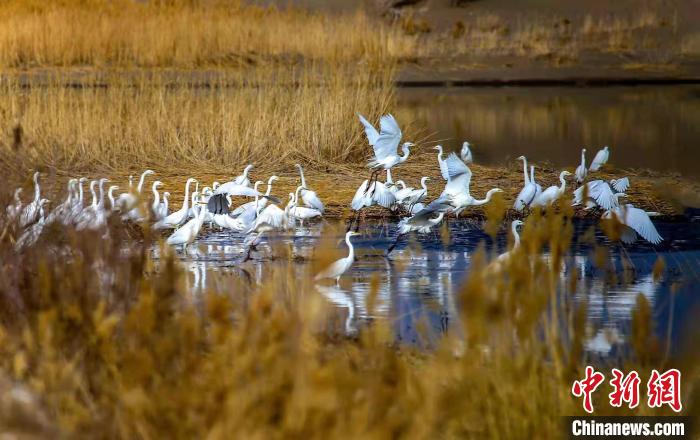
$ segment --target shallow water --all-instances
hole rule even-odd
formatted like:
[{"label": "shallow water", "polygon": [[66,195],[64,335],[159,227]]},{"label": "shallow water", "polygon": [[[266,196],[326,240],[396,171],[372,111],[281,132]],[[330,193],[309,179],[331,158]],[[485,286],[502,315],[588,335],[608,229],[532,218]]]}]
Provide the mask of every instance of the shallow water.
[{"label": "shallow water", "polygon": [[696,148],[700,135],[700,85],[670,85],[663,86],[565,87],[470,87],[448,88],[406,88],[398,90],[397,117],[406,124],[410,121],[418,127],[428,127],[430,131],[422,134],[451,148],[458,148],[464,139],[472,142],[475,161],[488,165],[501,165],[523,154],[535,162],[549,161],[557,167],[575,167],[580,162],[580,148],[587,147],[589,162],[603,145],[611,146],[610,163],[620,168],[648,168],[657,171],[672,171],[694,179],[700,177],[700,149]]},{"label": "shallow water", "polygon": [[[473,254],[483,242],[488,251],[504,252],[506,248],[506,232],[502,231],[495,242],[472,222],[461,220],[449,222],[449,241],[444,241],[438,232],[415,237],[412,242],[401,242],[392,255],[392,260],[370,255],[387,248],[395,236],[395,225],[365,226],[361,231],[363,235],[353,238],[359,259],[337,287],[333,282],[316,285],[316,291],[337,309],[341,331],[351,335],[373,318],[391,320],[397,342],[429,346],[434,337],[455,327],[457,292],[468,274]],[[607,271],[596,268],[593,262],[591,245],[577,243],[573,245],[561,275],[562,281],[570,276],[577,277],[575,302],[582,304],[588,300],[589,337],[585,346],[590,355],[609,356],[625,349],[631,322],[631,313],[639,293],[645,295],[653,307],[656,334],[664,342],[670,330],[671,350],[679,350],[692,328],[693,320],[700,308],[700,217],[690,214],[687,222],[675,223],[655,222],[660,234],[667,240],[655,247],[640,242],[624,248],[609,242],[598,228],[595,234],[596,243],[610,248],[609,262],[621,274],[624,259],[633,269],[627,269],[625,281],[611,281]],[[209,230],[200,236],[183,261],[190,272],[189,280],[193,292],[200,293],[215,288],[222,275],[245,276],[249,281],[258,283],[264,280],[266,265],[275,264],[270,258],[271,247],[265,239],[251,261],[242,266],[243,236],[234,233]],[[295,254],[309,256],[318,242],[322,226],[297,230],[294,234],[269,238],[274,242],[293,246]],[[377,307],[368,312],[367,299],[372,283],[378,281]],[[660,256],[665,260],[666,268],[662,277],[655,281],[652,274],[654,265]],[[595,226],[591,221],[580,220],[575,222],[575,237]],[[309,269],[302,263],[297,265],[300,273]],[[417,329],[427,330],[420,334]]]}]

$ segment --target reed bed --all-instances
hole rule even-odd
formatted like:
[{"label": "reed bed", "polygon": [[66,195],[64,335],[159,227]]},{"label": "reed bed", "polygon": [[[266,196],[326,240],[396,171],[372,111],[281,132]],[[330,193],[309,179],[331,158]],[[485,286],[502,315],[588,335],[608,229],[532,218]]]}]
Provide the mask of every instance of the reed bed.
[{"label": "reed bed", "polygon": [[[150,251],[161,239],[146,229],[135,241],[117,221],[106,232],[82,233],[56,228],[47,231],[36,245],[17,254],[12,243],[12,224],[5,224],[0,247],[0,385],[2,389],[0,423],[3,433],[59,437],[92,436],[119,438],[205,437],[287,437],[291,436],[405,438],[520,438],[524,437],[555,438],[562,434],[561,416],[582,412],[570,395],[571,380],[579,377],[588,359],[581,348],[586,334],[586,307],[559,288],[559,267],[571,241],[571,211],[527,220],[518,256],[499,268],[488,263],[489,253],[482,249],[475,254],[470,275],[456,297],[457,310],[451,328],[428,350],[394,344],[390,323],[380,319],[366,323],[351,337],[333,330],[333,318],[324,299],[316,290],[311,276],[336,253],[332,234],[318,247],[311,264],[300,264],[284,247],[275,250],[276,262],[265,266],[261,284],[251,283],[246,276],[229,277],[214,284],[221,287],[196,295],[187,288],[181,264],[172,253],[165,251],[160,261]],[[689,391],[697,377],[696,358],[664,359],[663,343],[654,338],[645,298],[640,294],[632,325],[632,351],[622,363],[641,372],[670,365],[680,368]],[[504,205],[494,204],[488,216],[491,234],[500,228]],[[624,414],[601,403],[607,394],[598,392],[600,413]],[[367,299],[370,312],[377,295],[378,280]],[[549,262],[538,257],[546,245],[552,254]],[[643,404],[634,413],[650,413]],[[396,261],[397,271],[408,262]]]}]

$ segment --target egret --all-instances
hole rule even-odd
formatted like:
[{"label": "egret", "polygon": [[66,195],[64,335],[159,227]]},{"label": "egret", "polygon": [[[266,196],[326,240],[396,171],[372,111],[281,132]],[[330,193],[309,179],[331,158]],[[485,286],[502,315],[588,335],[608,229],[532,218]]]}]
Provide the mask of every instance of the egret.
[{"label": "egret", "polygon": [[[301,164],[296,164],[300,174],[302,191],[300,195],[302,200],[307,207],[312,208],[318,211],[322,214],[324,213],[324,205],[318,196],[316,192],[308,189],[305,178],[303,169]],[[297,202],[298,205],[298,199]]]},{"label": "egret", "polygon": [[28,204],[23,209],[21,214],[19,223],[20,227],[26,227],[26,226],[36,222],[39,218],[39,212],[41,197],[41,190],[39,180],[40,172],[35,172],[33,176],[34,188],[34,199]]},{"label": "egret", "polygon": [[358,113],[360,120],[364,126],[369,143],[373,147],[374,153],[374,158],[368,163],[368,167],[374,170],[370,181],[375,180],[378,173],[381,169],[387,170],[406,161],[410,154],[410,148],[415,145],[410,142],[403,143],[402,148],[403,156],[398,154],[397,149],[401,141],[402,135],[401,129],[394,117],[390,114],[380,117],[380,131],[378,132],[363,116]]},{"label": "egret", "polygon": [[439,199],[445,198],[450,200],[450,204],[453,206],[456,218],[466,207],[483,205],[490,202],[494,194],[503,191],[499,188],[494,188],[488,191],[485,198],[480,200],[473,197],[470,193],[470,184],[472,173],[468,166],[454,153],[451,153],[445,161],[448,171],[448,180],[442,193]]},{"label": "egret", "polygon": [[575,173],[576,183],[583,183],[587,175],[586,160],[585,158],[586,150],[584,147],[581,151],[581,164],[576,168]]},{"label": "egret", "polygon": [[158,187],[162,186],[162,181],[154,181],[152,185],[153,201],[151,207],[152,212],[155,220],[160,220],[166,217],[167,214],[163,215],[163,212],[161,206],[160,195],[158,191]]},{"label": "egret", "polygon": [[167,238],[166,243],[173,246],[182,245],[183,252],[187,255],[187,246],[193,242],[199,233],[203,224],[207,211],[204,205],[201,205],[198,210],[197,216],[186,223]]},{"label": "egret", "polygon": [[20,196],[23,188],[17,188],[14,193],[14,203],[7,206],[6,211],[8,220],[14,220],[20,215],[22,206],[22,202]]},{"label": "egret", "polygon": [[28,228],[24,230],[15,243],[15,250],[20,250],[25,247],[34,244],[38,239],[46,223],[44,215],[44,207],[49,201],[46,199],[40,199],[38,205],[38,220]]},{"label": "egret", "polygon": [[663,240],[650,218],[650,214],[657,214],[655,213],[649,213],[630,204],[616,207],[609,210],[603,214],[602,218],[607,219],[611,219],[615,218],[622,226],[623,230],[620,236],[620,240],[627,244],[633,244],[637,239],[637,234],[647,241],[655,245],[661,243]]},{"label": "egret", "polygon": [[[117,203],[120,208],[121,212],[125,214],[127,218],[134,220],[138,220],[142,218],[142,216],[137,206],[138,201],[137,197],[141,195],[143,190],[143,186],[145,182],[145,178],[149,175],[155,174],[155,172],[149,169],[147,169],[141,174],[135,195],[131,192],[122,194],[118,197]],[[130,189],[131,187],[131,177],[130,179]]]},{"label": "egret", "polygon": [[598,151],[591,163],[589,170],[592,171],[598,171],[603,165],[607,163],[609,156],[609,147],[605,146],[604,148]]},{"label": "egret", "polygon": [[387,249],[387,256],[391,253],[402,237],[414,231],[421,233],[429,233],[432,227],[440,223],[443,219],[446,212],[451,206],[448,198],[439,198],[420,211],[408,218],[402,219],[398,225],[398,232],[395,242]]},{"label": "egret", "polygon": [[522,226],[523,222],[520,220],[514,220],[511,224],[511,232],[513,236],[514,240],[513,246],[510,250],[505,252],[497,257],[497,264],[502,264],[509,260],[513,254],[520,246],[520,237],[518,231],[518,227]]},{"label": "egret", "polygon": [[461,149],[460,156],[463,161],[467,164],[469,164],[473,163],[473,158],[472,154],[471,149],[470,150],[471,145],[468,141],[464,141]]},{"label": "egret", "polygon": [[305,188],[302,186],[298,186],[295,193],[290,193],[291,197],[291,205],[288,210],[290,218],[299,220],[302,228],[304,225],[304,221],[316,218],[320,217],[324,214],[322,212],[316,209],[305,206],[298,206],[299,199],[301,190],[303,192]]},{"label": "egret", "polygon": [[[244,169],[243,173],[235,178],[233,181],[234,184],[249,187],[251,186],[250,179],[249,181],[248,175],[253,166],[252,164],[248,164]],[[214,188],[215,192],[218,188]]]},{"label": "egret", "polygon": [[78,183],[76,179],[69,179],[67,186],[67,196],[63,203],[59,204],[46,218],[46,223],[52,223],[56,221],[59,221],[64,224],[68,224],[71,217],[74,194],[74,185]]},{"label": "egret", "polygon": [[256,208],[257,216],[251,227],[246,232],[247,236],[245,242],[246,247],[245,254],[243,261],[249,260],[252,251],[260,241],[262,235],[268,232],[287,229],[289,226],[289,205],[283,210],[273,203],[269,203],[264,209]]},{"label": "egret", "polygon": [[345,237],[345,241],[349,250],[348,256],[337,260],[315,276],[315,280],[330,279],[335,278],[337,284],[339,284],[341,276],[349,270],[354,261],[354,248],[350,239],[352,236],[359,235],[357,232],[351,231],[347,231]]},{"label": "egret", "polygon": [[525,156],[521,156],[517,158],[523,162],[524,186],[518,195],[514,204],[514,209],[520,212],[531,205],[537,194],[537,185],[531,180],[529,174],[528,176],[527,160]]},{"label": "egret", "polygon": [[[266,193],[260,196],[263,198],[259,201],[257,194],[254,201],[247,202],[235,209],[230,215],[235,218],[243,215],[250,216],[251,214],[254,216],[256,212],[256,208],[263,208],[266,206],[271,194],[272,183],[279,179],[275,174],[268,179]],[[258,192],[258,185],[264,183],[260,181],[257,181],[253,189]]]},{"label": "egret", "polygon": [[356,222],[359,229],[359,220],[360,212],[363,208],[372,206],[376,204],[386,208],[391,209],[396,204],[396,198],[394,194],[383,182],[375,181],[370,184],[370,180],[366,179],[358,188],[351,202],[351,208],[357,213],[348,226],[349,231]]},{"label": "egret", "polygon": [[449,178],[447,167],[443,158],[443,149],[442,145],[438,145],[433,148],[438,151],[437,156],[437,158],[441,174],[444,180],[448,180]]},{"label": "egret", "polygon": [[573,206],[579,205],[585,202],[585,209],[590,209],[599,206],[605,210],[609,210],[619,206],[618,196],[616,194],[625,192],[629,186],[629,179],[625,177],[620,179],[614,179],[609,182],[602,180],[595,180],[587,183],[574,191],[574,197]]},{"label": "egret", "polygon": [[565,177],[572,174],[568,171],[561,171],[559,178],[560,182],[560,186],[551,186],[544,190],[532,201],[531,206],[536,207],[546,207],[552,204],[564,194],[566,186],[566,182]]},{"label": "egret", "polygon": [[189,210],[190,196],[190,185],[197,180],[193,178],[188,178],[185,185],[185,192],[183,201],[183,205],[180,210],[174,212],[155,223],[152,228],[156,229],[175,228],[186,222]]}]

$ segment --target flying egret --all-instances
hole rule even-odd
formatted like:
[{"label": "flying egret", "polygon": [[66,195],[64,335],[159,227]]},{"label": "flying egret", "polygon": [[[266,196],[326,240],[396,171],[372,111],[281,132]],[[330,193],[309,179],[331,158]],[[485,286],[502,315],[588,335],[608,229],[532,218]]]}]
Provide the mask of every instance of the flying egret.
[{"label": "flying egret", "polygon": [[349,231],[356,222],[359,229],[359,220],[360,212],[363,208],[375,205],[379,205],[390,210],[395,205],[396,201],[395,194],[382,182],[375,180],[371,185],[369,179],[366,179],[358,188],[351,202],[351,208],[357,213],[348,226]]},{"label": "flying egret", "polygon": [[583,183],[587,175],[586,160],[585,156],[586,152],[585,147],[581,151],[581,164],[576,168],[575,173],[576,183]]},{"label": "flying egret", "polygon": [[335,278],[337,284],[339,284],[341,276],[349,270],[354,261],[354,248],[350,238],[351,237],[359,234],[353,231],[347,231],[345,237],[345,241],[349,250],[348,256],[344,258],[339,259],[316,275],[315,280],[330,279]]},{"label": "flying egret", "polygon": [[560,186],[551,186],[544,190],[532,201],[531,206],[536,207],[546,207],[552,204],[564,194],[566,186],[566,182],[565,177],[572,174],[568,171],[561,171],[559,178],[560,182]]},{"label": "flying egret", "polygon": [[609,210],[619,206],[618,196],[616,194],[625,192],[629,187],[629,179],[625,177],[620,179],[614,179],[609,182],[602,180],[596,180],[588,182],[574,191],[574,196],[573,207],[585,203],[585,209],[590,209],[599,206],[605,210]]},{"label": "flying egret", "polygon": [[172,213],[154,224],[152,228],[157,229],[175,228],[187,221],[187,216],[189,211],[190,195],[190,185],[197,180],[193,178],[188,178],[185,185],[185,192],[183,202],[181,209]]},{"label": "flying egret", "polygon": [[448,171],[448,180],[442,193],[439,199],[445,198],[449,199],[454,211],[456,218],[465,209],[471,206],[476,206],[483,205],[490,202],[494,194],[503,191],[499,188],[494,188],[488,191],[485,198],[480,200],[473,197],[470,193],[470,184],[472,173],[468,166],[454,153],[451,153],[445,161]]},{"label": "flying egret", "polygon": [[380,129],[379,133],[364,117],[358,113],[360,120],[364,126],[369,143],[373,147],[374,153],[374,158],[368,163],[368,167],[374,170],[369,180],[371,181],[376,180],[376,177],[381,169],[387,170],[406,161],[410,154],[410,148],[415,145],[410,142],[403,143],[402,148],[403,155],[399,155],[397,149],[401,141],[402,135],[401,129],[395,119],[391,114],[385,115],[380,118]]},{"label": "flying egret", "polygon": [[439,198],[431,203],[425,208],[408,218],[402,219],[398,225],[398,232],[395,242],[387,249],[387,256],[391,253],[402,237],[414,231],[421,233],[429,233],[432,227],[439,224],[443,219],[446,212],[451,206],[448,198]]},{"label": "flying egret", "polygon": [[589,170],[592,171],[598,171],[603,165],[607,163],[609,156],[609,147],[605,146],[604,148],[598,151],[591,163]]},{"label": "flying egret", "polygon": [[473,158],[471,148],[470,150],[471,145],[468,141],[464,141],[461,149],[460,156],[463,161],[467,164],[469,164],[473,163]]},{"label": "flying egret", "polygon": [[[324,205],[318,196],[316,192],[308,189],[305,178],[303,169],[301,164],[296,164],[300,174],[302,190],[300,194],[302,200],[305,206],[312,208],[318,211],[322,214],[324,213]],[[297,202],[298,205],[298,199]]]},{"label": "flying egret", "polygon": [[602,218],[607,219],[615,219],[621,224],[623,229],[619,239],[627,244],[633,244],[637,239],[637,234],[647,241],[655,245],[661,243],[663,240],[650,218],[650,213],[635,207],[630,203],[625,205],[616,207],[609,210],[603,214]]},{"label": "flying egret", "polygon": [[528,176],[527,160],[525,156],[521,156],[516,159],[523,161],[524,186],[518,195],[514,204],[514,209],[520,212],[531,205],[537,194],[537,185],[531,179],[529,175]]}]

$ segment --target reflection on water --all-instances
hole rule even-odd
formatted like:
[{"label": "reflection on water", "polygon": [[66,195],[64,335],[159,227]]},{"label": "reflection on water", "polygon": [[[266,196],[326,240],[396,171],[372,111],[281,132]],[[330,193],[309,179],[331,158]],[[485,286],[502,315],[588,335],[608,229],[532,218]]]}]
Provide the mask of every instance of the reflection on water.
[{"label": "reflection on water", "polygon": [[456,148],[466,139],[474,143],[475,160],[485,164],[502,164],[504,160],[524,154],[535,162],[550,161],[556,166],[575,167],[580,159],[580,148],[587,147],[592,154],[605,144],[612,147],[611,163],[619,167],[648,168],[660,171],[675,171],[690,177],[700,177],[700,150],[695,147],[700,136],[700,85],[680,85],[676,86],[578,87],[488,87],[443,89],[425,88],[400,89],[397,116],[401,121],[413,121],[418,127],[428,127],[431,140],[441,140],[444,145]]},{"label": "reflection on water", "polygon": [[[362,254],[387,247],[395,233],[393,225],[388,229],[369,226],[356,242],[359,259],[338,287],[334,284],[321,284],[315,288],[336,309],[342,320],[344,334],[353,335],[371,319],[391,319],[397,341],[428,347],[436,335],[459,328],[455,325],[458,291],[468,273],[472,256],[481,242],[489,249],[502,252],[507,244],[504,232],[494,242],[480,229],[461,221],[453,221],[449,224],[451,240],[445,244],[438,235],[419,236],[414,244],[397,247],[392,260],[381,257],[369,257]],[[608,272],[593,265],[590,245],[575,244],[561,271],[561,287],[570,285],[565,281],[572,276],[576,278],[575,302],[588,306],[589,338],[584,345],[590,354],[610,355],[625,347],[625,340],[630,331],[631,315],[639,293],[647,297],[653,309],[658,336],[665,339],[670,328],[673,343],[680,342],[700,299],[695,287],[700,281],[700,237],[697,233],[697,221],[684,223],[656,223],[662,236],[671,237],[660,246],[653,247],[642,244],[624,249],[614,245],[610,246],[609,264],[620,274],[624,271],[630,279],[625,283],[610,280]],[[244,277],[248,283],[263,283],[268,265],[277,263],[269,257],[270,248],[262,244],[258,257],[241,268],[240,260],[243,252],[243,236],[229,232],[207,231],[191,249],[183,263],[188,270],[188,282],[194,295],[201,295],[207,291],[221,291],[226,287],[220,275]],[[291,246],[297,256],[310,256],[321,232],[320,227],[296,231],[293,235],[271,238],[275,245]],[[658,257],[665,258],[666,268],[663,276],[655,282],[652,272]],[[580,220],[576,225],[576,235],[581,234],[593,224]],[[372,308],[367,304],[372,287],[377,289]],[[300,275],[309,268],[303,262],[295,265]],[[606,239],[598,232],[595,239],[604,244]]]}]

